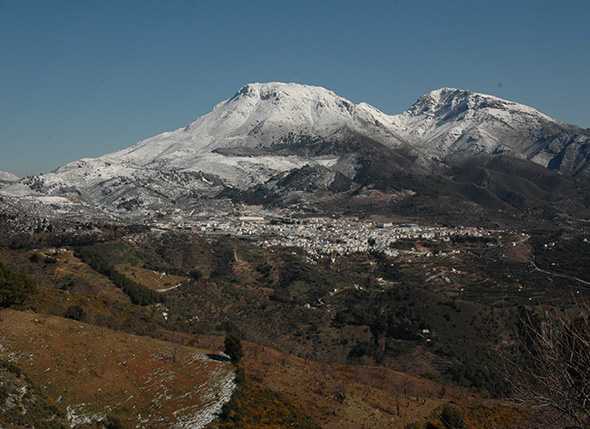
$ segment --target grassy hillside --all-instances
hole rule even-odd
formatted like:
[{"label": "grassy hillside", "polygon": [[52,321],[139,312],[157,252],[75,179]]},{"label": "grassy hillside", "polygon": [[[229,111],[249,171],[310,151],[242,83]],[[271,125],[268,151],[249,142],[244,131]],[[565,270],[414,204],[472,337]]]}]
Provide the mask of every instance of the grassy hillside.
[{"label": "grassy hillside", "polygon": [[233,382],[233,368],[230,364],[210,359],[205,351],[149,338],[130,335],[62,318],[4,309],[0,314],[1,349],[0,358],[11,362],[45,393],[50,402],[66,415],[70,424],[80,424],[104,419],[108,416],[114,416],[126,427],[135,427],[139,424],[145,427],[166,428],[179,423],[187,425],[192,421],[205,420],[221,407],[220,401],[231,393]]}]

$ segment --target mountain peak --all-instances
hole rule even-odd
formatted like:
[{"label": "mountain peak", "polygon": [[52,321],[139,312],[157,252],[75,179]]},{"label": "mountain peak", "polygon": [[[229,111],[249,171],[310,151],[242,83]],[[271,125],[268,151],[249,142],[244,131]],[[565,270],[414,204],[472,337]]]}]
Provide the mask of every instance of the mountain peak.
[{"label": "mountain peak", "polygon": [[493,95],[462,89],[447,87],[443,87],[429,92],[422,96],[408,109],[408,113],[412,116],[432,116],[444,119],[462,117],[482,112],[495,116],[500,112],[512,114],[518,114],[531,115],[546,121],[556,122],[553,118],[529,106],[501,98]]},{"label": "mountain peak", "polygon": [[[509,154],[573,174],[588,168],[587,151],[590,136],[567,127],[530,107],[493,96],[456,88],[445,87],[433,90],[419,98],[407,111],[396,115],[389,115],[366,103],[354,103],[323,87],[294,83],[268,82],[246,84],[231,98],[217,104],[212,110],[185,127],[153,136],[121,151],[98,158],[76,161],[37,179],[49,193],[70,192],[75,189],[108,204],[118,202],[125,204],[136,195],[142,195],[157,205],[162,204],[162,198],[184,198],[188,191],[208,195],[222,186],[244,189],[266,182],[277,175],[299,169],[305,165],[337,166],[352,175],[362,164],[354,157],[372,150],[363,146],[367,143],[385,146],[389,150],[401,148],[417,155],[416,162],[423,166],[479,154]],[[305,147],[308,142],[325,146],[320,150],[312,150]],[[41,186],[35,182],[35,192]],[[3,192],[14,186],[4,186]],[[149,189],[142,186],[150,182]]]},{"label": "mountain peak", "polygon": [[285,97],[297,99],[324,98],[322,97],[341,98],[337,94],[323,87],[290,82],[289,83],[281,82],[267,82],[263,83],[257,82],[245,84],[233,97],[227,101],[230,102],[240,99],[244,97],[255,98],[262,100],[279,100]]},{"label": "mountain peak", "polygon": [[0,171],[0,181],[9,182],[15,182],[19,180],[19,178],[15,175],[11,173],[3,171]]}]

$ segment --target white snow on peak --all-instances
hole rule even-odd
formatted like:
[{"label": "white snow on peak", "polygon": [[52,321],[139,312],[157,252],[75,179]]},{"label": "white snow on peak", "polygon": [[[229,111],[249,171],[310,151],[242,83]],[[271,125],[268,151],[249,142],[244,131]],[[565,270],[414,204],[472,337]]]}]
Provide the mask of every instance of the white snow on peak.
[{"label": "white snow on peak", "polygon": [[484,152],[489,153],[510,152],[517,156],[528,157],[534,150],[531,146],[540,129],[549,124],[558,124],[559,122],[547,115],[531,107],[491,95],[459,89],[446,87],[434,90],[422,96],[405,112],[396,116],[396,122],[400,128],[400,132],[410,142],[432,157],[441,158],[455,154]]},{"label": "white snow on peak", "polygon": [[556,120],[545,114],[531,107],[492,95],[454,88],[444,87],[429,92],[418,99],[407,111],[411,113],[423,113],[429,111],[433,113],[440,113],[441,110],[447,109],[460,108],[465,111],[470,110],[476,110],[481,111],[485,109],[489,111],[498,110],[535,116],[540,117],[548,121],[557,122]]},{"label": "white snow on peak", "polygon": [[[397,115],[389,115],[366,103],[356,104],[323,87],[291,83],[270,82],[246,84],[232,97],[217,104],[212,111],[200,117],[186,127],[154,136],[121,151],[99,158],[101,162],[126,163],[134,168],[161,163],[175,168],[211,172],[211,161],[219,161],[214,152],[230,148],[261,148],[284,142],[294,135],[309,135],[317,137],[326,137],[343,128],[352,129],[389,145],[395,146],[407,142],[416,143],[428,153],[431,140],[437,139],[433,152],[440,157],[462,134],[464,129],[477,127],[485,123],[494,122],[493,127],[503,127],[508,123],[524,126],[541,121],[554,121],[549,117],[532,108],[489,95],[453,88],[441,88],[424,95],[405,112]],[[481,136],[493,135],[493,129],[484,129],[471,134]]]},{"label": "white snow on peak", "polygon": [[[325,88],[294,83],[248,83],[230,98],[219,103],[211,111],[184,127],[151,137],[123,150],[94,159],[81,159],[34,179],[40,181],[48,193],[56,195],[78,191],[110,201],[119,201],[135,180],[160,197],[180,190],[178,183],[188,183],[183,191],[214,187],[207,175],[215,176],[225,184],[244,188],[264,182],[279,173],[289,171],[307,164],[329,162],[296,155],[274,155],[259,150],[278,144],[288,145],[296,136],[331,137],[343,129],[352,130],[392,147],[409,143],[426,158],[439,159],[463,153],[499,153],[509,151],[546,165],[551,156],[538,136],[547,124],[558,122],[533,108],[489,95],[453,88],[440,88],[423,95],[405,113],[389,115],[366,103],[357,104]],[[171,177],[170,172],[197,173],[189,177]]]},{"label": "white snow on peak", "polygon": [[283,142],[291,135],[310,135],[324,137],[344,127],[355,128],[372,135],[389,134],[388,139],[396,140],[395,135],[390,132],[393,125],[391,117],[364,103],[358,105],[322,87],[290,83],[253,83],[245,85],[231,98],[216,105],[211,112],[202,116],[187,126],[171,132],[167,132],[142,141],[131,147],[102,158],[128,161],[138,165],[146,165],[159,160],[178,168],[192,168],[203,155],[220,149],[237,147],[248,148],[264,147]]},{"label": "white snow on peak", "polygon": [[19,180],[19,177],[11,173],[3,171],[0,171],[0,181],[9,182],[15,182]]}]

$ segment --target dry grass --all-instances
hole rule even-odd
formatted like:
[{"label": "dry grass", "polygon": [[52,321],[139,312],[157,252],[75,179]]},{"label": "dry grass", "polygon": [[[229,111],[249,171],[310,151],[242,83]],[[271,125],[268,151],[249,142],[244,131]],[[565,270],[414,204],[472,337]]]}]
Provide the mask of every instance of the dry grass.
[{"label": "dry grass", "polygon": [[[460,389],[446,388],[434,382],[414,377],[385,368],[328,364],[299,358],[268,347],[245,342],[243,363],[248,379],[281,394],[284,399],[308,416],[322,428],[374,428],[378,427],[403,428],[409,423],[428,416],[439,406],[450,399],[458,399],[468,394]],[[217,349],[221,347],[222,339],[218,337],[197,337],[192,341],[202,347]]]},{"label": "dry grass", "polygon": [[63,408],[73,410],[81,415],[98,416],[113,414],[119,416],[126,426],[134,427],[141,421],[144,427],[167,428],[182,418],[190,416],[203,409],[212,401],[219,390],[219,384],[233,372],[229,364],[209,360],[202,350],[148,338],[121,333],[61,318],[4,309],[0,314],[0,358],[14,361],[36,385],[43,387],[47,396]]},{"label": "dry grass", "polygon": [[[379,428],[404,429],[409,423],[430,421],[444,403],[453,402],[463,411],[468,429],[522,429],[528,417],[528,413],[511,404],[483,398],[476,393],[460,388],[439,383],[382,367],[376,367],[330,364],[299,358],[268,347],[246,342],[244,346],[245,355],[242,362],[245,368],[247,379],[280,394],[293,407],[309,417],[322,428],[345,428],[350,429],[367,428]],[[223,339],[219,337],[201,336],[192,339],[176,337],[174,341],[189,341],[202,347],[217,349],[222,347]]]}]

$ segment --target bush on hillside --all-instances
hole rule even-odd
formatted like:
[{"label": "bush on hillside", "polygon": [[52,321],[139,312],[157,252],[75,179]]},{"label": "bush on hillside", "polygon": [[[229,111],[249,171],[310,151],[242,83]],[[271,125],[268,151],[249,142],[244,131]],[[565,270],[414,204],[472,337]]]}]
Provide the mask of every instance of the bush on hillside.
[{"label": "bush on hillside", "polygon": [[69,306],[64,315],[64,317],[70,319],[78,321],[82,321],[86,316],[84,309],[78,305]]},{"label": "bush on hillside", "polygon": [[22,305],[26,302],[27,298],[35,292],[35,288],[29,278],[22,274],[13,272],[0,263],[0,308],[4,308]]},{"label": "bush on hillside", "polygon": [[102,423],[105,429],[124,429],[124,426],[119,418],[115,416],[110,415],[105,418],[105,419]]},{"label": "bush on hillside", "polygon": [[465,429],[466,427],[463,415],[460,409],[450,404],[445,404],[441,411],[441,420],[448,429]]},{"label": "bush on hillside", "polygon": [[189,275],[192,279],[196,281],[200,280],[203,276],[202,272],[200,270],[194,269],[189,272]]}]

